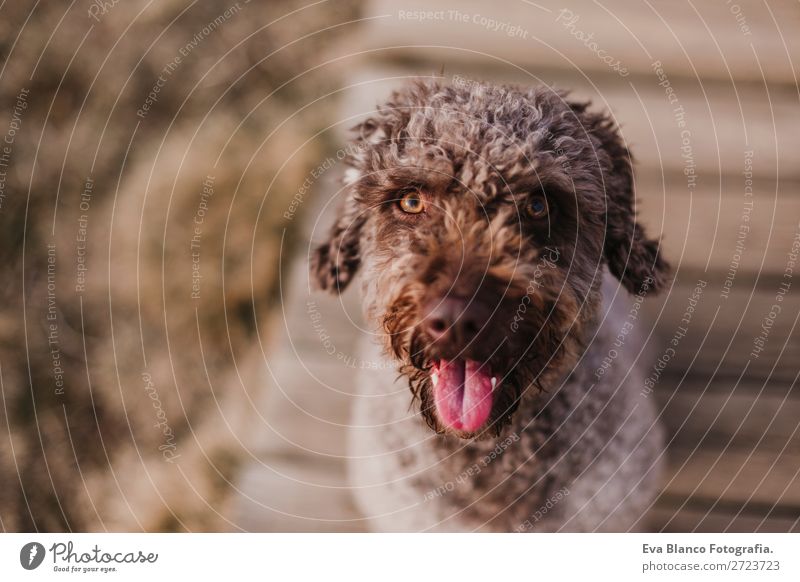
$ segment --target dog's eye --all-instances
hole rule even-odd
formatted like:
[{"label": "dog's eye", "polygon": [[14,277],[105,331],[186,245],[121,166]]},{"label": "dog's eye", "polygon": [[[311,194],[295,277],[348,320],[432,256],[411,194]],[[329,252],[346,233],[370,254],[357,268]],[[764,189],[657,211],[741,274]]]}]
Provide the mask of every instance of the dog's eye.
[{"label": "dog's eye", "polygon": [[404,194],[399,202],[399,206],[402,211],[409,214],[418,214],[424,211],[425,205],[419,193],[415,191]]},{"label": "dog's eye", "polygon": [[527,206],[527,211],[530,216],[535,219],[540,219],[546,217],[549,211],[547,200],[544,195],[534,195],[531,199]]}]

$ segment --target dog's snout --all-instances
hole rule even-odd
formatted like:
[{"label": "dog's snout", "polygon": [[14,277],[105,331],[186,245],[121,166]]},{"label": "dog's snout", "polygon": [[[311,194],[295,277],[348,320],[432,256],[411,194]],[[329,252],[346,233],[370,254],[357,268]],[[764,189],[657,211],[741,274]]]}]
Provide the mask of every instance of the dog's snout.
[{"label": "dog's snout", "polygon": [[478,301],[455,297],[444,297],[430,302],[427,309],[424,324],[425,329],[432,339],[441,342],[446,341],[464,345],[475,338],[487,322],[488,313]]}]

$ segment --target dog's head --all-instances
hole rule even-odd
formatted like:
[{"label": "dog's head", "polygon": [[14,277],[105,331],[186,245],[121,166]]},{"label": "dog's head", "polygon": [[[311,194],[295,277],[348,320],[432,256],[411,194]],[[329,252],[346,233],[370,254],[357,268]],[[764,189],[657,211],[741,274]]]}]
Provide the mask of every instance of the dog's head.
[{"label": "dog's head", "polygon": [[322,288],[339,294],[362,267],[367,315],[385,335],[387,351],[398,359],[430,427],[468,438],[499,433],[530,386],[544,386],[563,375],[576,360],[598,317],[600,285],[604,264],[631,293],[661,288],[669,270],[659,254],[659,242],[648,238],[636,221],[630,155],[609,116],[587,112],[587,105],[566,101],[565,95],[545,87],[527,90],[478,84],[460,87],[417,81],[398,92],[370,118],[357,126],[345,181],[345,198],[328,241],[319,246],[312,257],[312,274]]}]

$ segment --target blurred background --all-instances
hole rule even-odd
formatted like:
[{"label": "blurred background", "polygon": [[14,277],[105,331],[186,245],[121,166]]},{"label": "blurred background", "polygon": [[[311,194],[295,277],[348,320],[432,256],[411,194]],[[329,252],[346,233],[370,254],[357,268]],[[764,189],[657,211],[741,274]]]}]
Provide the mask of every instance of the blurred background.
[{"label": "blurred background", "polygon": [[365,527],[345,478],[346,438],[354,369],[364,365],[353,346],[362,331],[357,292],[336,299],[310,292],[306,267],[309,240],[321,238],[333,215],[347,130],[408,77],[436,77],[447,83],[491,82],[556,85],[613,112],[637,161],[637,193],[644,222],[662,241],[677,274],[668,294],[647,300],[640,326],[652,354],[644,396],[657,399],[669,437],[669,469],[649,520],[656,531],[800,531],[800,358],[798,256],[800,249],[800,88],[800,5],[794,0],[599,2],[362,0],[282,1],[77,0],[72,2],[0,2],[0,401],[0,527],[5,531],[362,531]]}]

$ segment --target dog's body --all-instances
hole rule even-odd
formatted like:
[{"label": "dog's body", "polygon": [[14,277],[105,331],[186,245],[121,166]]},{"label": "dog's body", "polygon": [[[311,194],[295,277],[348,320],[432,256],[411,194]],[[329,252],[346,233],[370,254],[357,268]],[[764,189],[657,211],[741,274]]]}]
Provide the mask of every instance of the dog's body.
[{"label": "dog's body", "polygon": [[[548,88],[524,89],[474,84],[455,88],[421,81],[395,93],[376,115],[359,125],[346,176],[345,199],[328,241],[316,248],[311,270],[320,287],[339,293],[361,268],[364,310],[383,349],[367,341],[362,358],[368,367],[388,354],[393,363],[362,374],[352,431],[352,472],[357,500],[378,530],[616,531],[644,527],[643,513],[656,493],[661,440],[650,400],[641,395],[642,379],[628,350],[634,321],[608,302],[623,287],[640,298],[663,287],[668,271],[657,242],[646,237],[636,218],[630,155],[612,121]],[[607,270],[623,284],[601,286]],[[407,379],[413,397],[396,380],[398,372]]]}]

